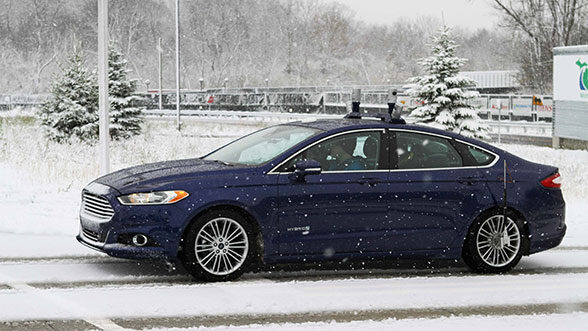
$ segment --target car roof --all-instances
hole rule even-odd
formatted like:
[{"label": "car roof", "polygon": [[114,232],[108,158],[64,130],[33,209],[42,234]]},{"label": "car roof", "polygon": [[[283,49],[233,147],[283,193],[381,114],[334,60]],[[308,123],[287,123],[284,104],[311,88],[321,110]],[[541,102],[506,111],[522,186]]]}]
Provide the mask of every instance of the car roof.
[{"label": "car roof", "polygon": [[286,124],[302,126],[327,131],[331,131],[341,129],[372,128],[386,128],[407,129],[435,133],[450,136],[459,136],[454,133],[437,129],[422,125],[412,124],[395,124],[377,119],[349,119],[345,118],[343,119],[325,119],[307,122],[298,122],[286,123]]}]

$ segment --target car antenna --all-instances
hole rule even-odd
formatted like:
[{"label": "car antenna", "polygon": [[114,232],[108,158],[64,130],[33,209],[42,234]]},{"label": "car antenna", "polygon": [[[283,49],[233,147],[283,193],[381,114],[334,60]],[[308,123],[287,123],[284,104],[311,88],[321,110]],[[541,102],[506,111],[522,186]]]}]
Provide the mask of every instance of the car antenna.
[{"label": "car antenna", "polygon": [[506,160],[503,160],[503,198],[502,196],[503,203],[502,210],[503,222],[506,222],[507,218],[507,181],[506,177],[507,173],[507,164]]}]

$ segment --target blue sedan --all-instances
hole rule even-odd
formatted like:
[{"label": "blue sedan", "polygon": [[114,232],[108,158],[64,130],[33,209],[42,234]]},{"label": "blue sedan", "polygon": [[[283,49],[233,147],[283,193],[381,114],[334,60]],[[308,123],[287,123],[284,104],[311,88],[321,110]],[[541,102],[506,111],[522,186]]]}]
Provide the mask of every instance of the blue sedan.
[{"label": "blue sedan", "polygon": [[483,142],[452,133],[418,125],[394,124],[387,120],[350,118],[338,120],[323,120],[305,123],[297,122],[269,127],[243,137],[200,158],[154,163],[124,169],[96,179],[83,190],[78,240],[85,245],[116,257],[179,260],[197,280],[222,281],[234,279],[260,261],[266,264],[350,259],[411,258],[463,259],[475,272],[504,272],[514,267],[523,256],[542,251],[559,245],[567,231],[564,220],[565,204],[560,187],[560,176],[556,167],[529,162]]}]

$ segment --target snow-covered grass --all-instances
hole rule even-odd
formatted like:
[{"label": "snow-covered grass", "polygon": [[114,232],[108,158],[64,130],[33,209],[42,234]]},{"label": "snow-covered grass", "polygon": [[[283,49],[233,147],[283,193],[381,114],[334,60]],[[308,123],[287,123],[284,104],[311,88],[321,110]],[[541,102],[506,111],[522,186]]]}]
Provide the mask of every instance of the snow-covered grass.
[{"label": "snow-covered grass", "polygon": [[[12,116],[0,117],[0,160],[19,170],[19,180],[24,186],[32,183],[44,185],[60,191],[66,191],[72,188],[81,188],[99,175],[97,146],[90,146],[84,143],[59,144],[46,139],[43,129],[33,117]],[[183,131],[177,132],[173,119],[163,120],[147,120],[142,134],[126,141],[113,141],[110,147],[111,171],[135,165],[165,160],[199,157],[229,142],[237,137],[261,128],[261,124],[251,125],[229,126],[211,123],[202,123],[185,120]]]},{"label": "snow-covered grass", "polygon": [[[99,175],[96,147],[82,143],[60,144],[47,140],[42,129],[32,116],[11,116],[6,114],[0,118],[0,215],[4,215],[0,224],[0,232],[18,234],[35,234],[68,236],[70,240],[78,230],[78,215],[81,189]],[[193,122],[187,119],[181,134],[176,130],[172,119],[164,120],[155,119],[146,121],[143,134],[126,141],[113,141],[110,148],[111,171],[139,164],[165,160],[198,157],[240,136],[260,128],[260,124],[229,126],[212,123]]]}]

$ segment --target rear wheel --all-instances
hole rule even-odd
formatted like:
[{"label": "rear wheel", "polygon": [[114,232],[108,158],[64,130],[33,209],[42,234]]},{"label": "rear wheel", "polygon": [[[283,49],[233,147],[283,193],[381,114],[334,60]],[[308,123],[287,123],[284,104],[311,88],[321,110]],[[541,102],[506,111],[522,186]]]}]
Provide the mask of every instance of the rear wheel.
[{"label": "rear wheel", "polygon": [[463,258],[467,265],[476,272],[493,273],[498,273],[510,270],[519,262],[522,256],[523,238],[521,225],[514,219],[507,215],[506,221],[504,215],[500,214],[494,213],[479,218],[471,227],[465,242]]},{"label": "rear wheel", "polygon": [[226,281],[236,279],[245,272],[250,265],[253,258],[252,235],[251,227],[240,214],[229,210],[208,212],[196,220],[190,227],[186,235],[183,250],[183,263],[187,270],[197,279],[208,281]]}]

